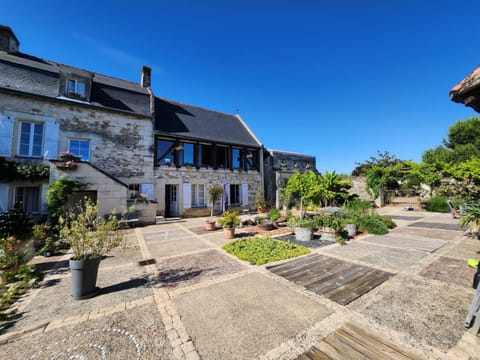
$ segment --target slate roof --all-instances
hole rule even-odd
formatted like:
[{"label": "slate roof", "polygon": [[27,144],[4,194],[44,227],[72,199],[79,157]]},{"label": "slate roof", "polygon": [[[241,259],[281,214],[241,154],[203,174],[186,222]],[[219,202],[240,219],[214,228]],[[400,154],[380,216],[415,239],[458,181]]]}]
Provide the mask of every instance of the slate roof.
[{"label": "slate roof", "polygon": [[463,80],[451,89],[450,94],[451,100],[458,103],[462,103],[466,105],[471,107],[478,112],[480,112],[480,66],[479,66]]},{"label": "slate roof", "polygon": [[256,148],[262,147],[260,143],[239,116],[222,113],[157,97],[155,99],[155,129],[157,133],[174,137],[196,140],[202,140],[234,145],[239,145]]},{"label": "slate roof", "polygon": [[[61,64],[22,53],[9,53],[0,51],[0,88],[51,98],[73,103],[71,99],[59,97],[60,73]],[[107,109],[125,111],[139,115],[150,117],[150,98],[147,89],[136,83],[107,76],[101,74],[93,73],[90,101],[86,105],[96,106]],[[86,70],[78,69],[83,72]]]}]

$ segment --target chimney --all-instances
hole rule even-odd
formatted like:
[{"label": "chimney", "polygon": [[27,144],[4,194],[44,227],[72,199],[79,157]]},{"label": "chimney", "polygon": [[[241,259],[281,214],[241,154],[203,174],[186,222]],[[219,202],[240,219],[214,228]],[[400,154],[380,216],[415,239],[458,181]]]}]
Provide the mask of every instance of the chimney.
[{"label": "chimney", "polygon": [[144,65],[142,69],[141,76],[141,86],[147,88],[149,88],[151,85],[151,68],[147,66]]},{"label": "chimney", "polygon": [[0,25],[0,51],[13,52],[18,52],[19,42],[15,35],[9,26]]}]

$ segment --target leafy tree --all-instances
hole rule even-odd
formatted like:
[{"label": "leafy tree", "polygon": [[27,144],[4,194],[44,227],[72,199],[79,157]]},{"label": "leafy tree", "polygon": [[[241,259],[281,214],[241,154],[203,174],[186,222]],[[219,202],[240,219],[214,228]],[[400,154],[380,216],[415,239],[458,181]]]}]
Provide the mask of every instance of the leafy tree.
[{"label": "leafy tree", "polygon": [[348,196],[348,190],[351,186],[351,182],[347,179],[343,178],[334,171],[330,172],[327,171],[323,176],[319,176],[320,194],[321,199],[324,206],[336,206],[338,202],[347,198]]},{"label": "leafy tree", "polygon": [[321,191],[318,177],[313,171],[309,171],[304,173],[297,172],[291,177],[289,179],[285,188],[285,195],[297,195],[300,199],[300,209],[301,217],[303,217],[303,207],[304,203],[311,204],[318,201]]},{"label": "leafy tree", "polygon": [[372,156],[367,160],[362,163],[358,163],[358,165],[352,172],[352,176],[367,176],[369,171],[376,167],[388,167],[396,164],[401,161],[394,155],[386,151],[381,152],[377,149],[377,156]]},{"label": "leafy tree", "polygon": [[47,208],[50,214],[51,218],[52,224],[56,225],[60,217],[65,214],[66,210],[66,204],[69,197],[73,191],[83,189],[86,185],[77,181],[67,178],[60,178],[55,181],[51,183],[49,189],[47,193]]}]

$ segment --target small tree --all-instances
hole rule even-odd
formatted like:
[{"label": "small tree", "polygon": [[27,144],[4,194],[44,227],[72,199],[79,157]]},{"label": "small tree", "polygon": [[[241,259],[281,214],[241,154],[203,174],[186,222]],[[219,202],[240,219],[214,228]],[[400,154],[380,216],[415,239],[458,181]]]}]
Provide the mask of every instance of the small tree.
[{"label": "small tree", "polygon": [[318,177],[313,171],[309,171],[304,173],[296,172],[293,176],[289,178],[287,185],[285,188],[285,193],[287,196],[291,194],[298,196],[300,199],[300,215],[303,219],[303,208],[304,202],[311,203],[317,201],[319,197],[320,193],[320,186]]},{"label": "small tree", "polygon": [[66,206],[68,198],[74,190],[79,190],[83,189],[86,185],[77,181],[67,178],[60,178],[50,184],[47,194],[47,199],[46,203],[51,219],[52,224],[56,225],[60,216],[64,216],[67,210]]},{"label": "small tree", "polygon": [[211,211],[211,217],[213,217],[215,203],[219,200],[224,191],[222,186],[219,184],[212,184],[208,190],[208,201],[212,204]]}]

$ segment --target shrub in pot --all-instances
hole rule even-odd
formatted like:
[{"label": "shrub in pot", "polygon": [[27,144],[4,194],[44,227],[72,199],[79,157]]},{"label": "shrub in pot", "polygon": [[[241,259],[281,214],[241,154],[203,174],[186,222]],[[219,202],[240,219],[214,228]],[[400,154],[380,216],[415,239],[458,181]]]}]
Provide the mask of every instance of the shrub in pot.
[{"label": "shrub in pot", "polygon": [[60,236],[69,243],[73,252],[73,256],[70,261],[70,265],[72,278],[72,297],[75,299],[81,299],[88,298],[96,294],[96,282],[99,264],[102,258],[111,250],[122,245],[125,239],[124,235],[119,231],[121,227],[120,219],[114,210],[107,218],[98,217],[98,205],[93,203],[87,198],[84,203],[69,211],[64,217],[60,217]]},{"label": "shrub in pot", "polygon": [[480,239],[480,205],[476,204],[468,205],[462,207],[461,216],[459,223],[460,226],[468,226],[469,231],[479,239]]},{"label": "shrub in pot", "polygon": [[293,217],[289,219],[289,226],[293,228],[295,235],[296,240],[301,241],[309,241],[313,239],[313,234],[315,227],[316,229],[318,225],[317,220],[304,217]]},{"label": "shrub in pot", "polygon": [[223,226],[225,235],[225,238],[228,239],[234,238],[235,227],[240,224],[240,217],[239,217],[237,212],[235,211],[230,211],[226,210],[223,215],[223,218],[219,219],[218,222],[220,226]]},{"label": "shrub in pot", "polygon": [[330,239],[335,240],[337,236],[339,236],[344,227],[344,223],[345,217],[343,214],[337,212],[333,212],[335,213],[329,214],[320,215],[318,219],[318,223],[320,230],[321,237],[325,239]]}]

